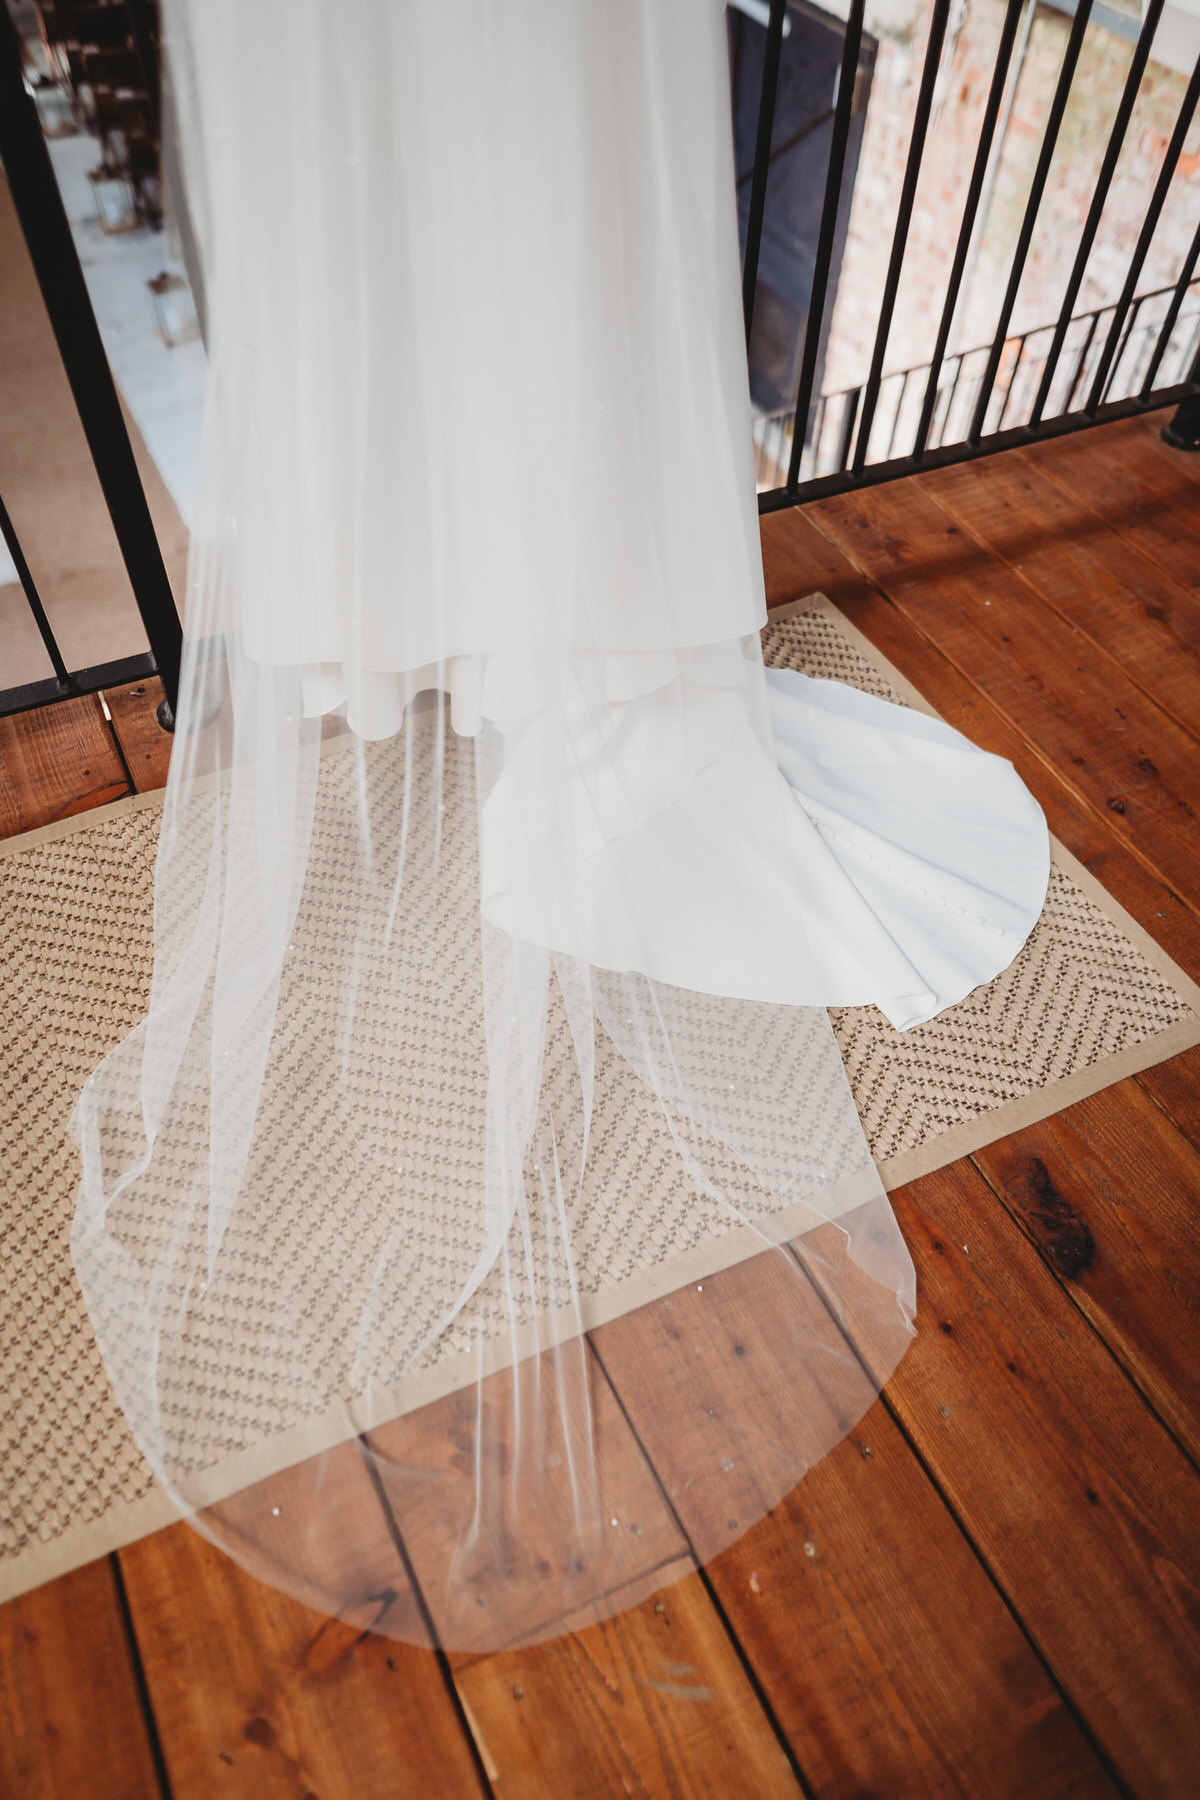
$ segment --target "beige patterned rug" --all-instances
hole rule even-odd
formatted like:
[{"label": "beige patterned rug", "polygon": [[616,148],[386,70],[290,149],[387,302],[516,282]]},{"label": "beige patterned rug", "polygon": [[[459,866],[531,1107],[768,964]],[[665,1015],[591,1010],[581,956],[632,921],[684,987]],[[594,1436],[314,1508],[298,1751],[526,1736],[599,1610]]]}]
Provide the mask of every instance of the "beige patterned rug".
[{"label": "beige patterned rug", "polygon": [[[103,1370],[71,1265],[67,1243],[78,1171],[63,1129],[84,1078],[143,1015],[151,970],[151,904],[160,797],[149,795],[92,812],[0,846],[0,1163],[5,1176],[0,1228],[6,1278],[0,1317],[0,1600],[165,1524],[174,1515],[138,1452]],[[1057,844],[1047,909],[1029,944],[1005,975],[925,1026],[897,1034],[873,1008],[839,1009],[833,1024],[873,1154],[888,1186],[897,1186],[1200,1040],[1200,992]],[[826,602],[814,597],[775,613],[764,634],[765,659],[931,710]],[[597,1089],[597,1138],[640,1187],[654,1158],[650,1124],[621,1088],[625,1068],[618,1057]],[[679,1253],[733,1259],[708,1245],[677,1243]],[[274,1468],[296,1459],[275,1440],[265,1454]],[[679,1231],[695,1227],[694,1207],[677,1207]]]}]

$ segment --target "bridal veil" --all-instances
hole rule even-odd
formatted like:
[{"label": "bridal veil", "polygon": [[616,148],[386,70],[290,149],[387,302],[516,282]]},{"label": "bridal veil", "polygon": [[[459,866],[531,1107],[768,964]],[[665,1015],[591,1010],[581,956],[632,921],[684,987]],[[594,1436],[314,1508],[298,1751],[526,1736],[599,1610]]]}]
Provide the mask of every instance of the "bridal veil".
[{"label": "bridal veil", "polygon": [[[938,976],[838,855],[839,774],[820,746],[849,727],[821,683],[767,682],[757,634],[766,616],[757,536],[722,7],[702,0],[165,0],[164,22],[187,190],[204,272],[210,380],[187,598],[185,667],[158,855],[153,988],[148,1017],[88,1081],[73,1123],[84,1166],[72,1248],[102,1355],[146,1458],[184,1514],[255,1573],[327,1612],[356,1614],[374,1590],[341,1471],[357,1457],[404,1548],[422,1607],[371,1603],[377,1629],[469,1650],[533,1640],[650,1592],[681,1547],[706,1561],[762,1517],[859,1418],[911,1339],[913,1272],[858,1122],[824,1007],[875,1000],[906,1026],[1005,965],[1037,915],[1039,852],[1023,790],[933,720],[898,734],[885,759],[900,811],[931,757],[963,755],[979,785],[968,813],[1034,833],[1029,857],[997,881],[990,914],[957,908],[979,952]],[[817,720],[808,748],[781,748],[780,706]],[[888,710],[860,696],[856,730],[889,732]],[[616,1361],[653,1402],[628,1407]],[[286,1517],[265,1477],[290,1468]]]}]

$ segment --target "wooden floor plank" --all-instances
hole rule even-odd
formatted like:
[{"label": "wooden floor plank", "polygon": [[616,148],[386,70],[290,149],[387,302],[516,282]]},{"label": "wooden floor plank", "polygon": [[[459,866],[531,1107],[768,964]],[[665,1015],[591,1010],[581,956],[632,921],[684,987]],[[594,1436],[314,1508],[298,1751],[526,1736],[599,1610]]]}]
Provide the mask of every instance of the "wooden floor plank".
[{"label": "wooden floor plank", "polygon": [[[581,1548],[574,1529],[569,1453],[554,1434],[580,1401],[570,1351],[564,1383],[554,1354],[540,1358],[537,1466],[556,1470],[548,1491],[528,1492],[510,1443],[475,1438],[478,1415],[506,1433],[515,1415],[510,1369],[487,1378],[480,1394],[468,1389],[368,1434],[384,1491],[441,1637],[487,1767],[495,1766],[498,1792],[556,1800],[559,1794],[600,1797],[625,1791],[658,1795],[797,1794],[797,1780],[688,1553],[687,1543],[597,1361],[591,1356],[590,1426],[604,1502],[599,1541]],[[644,1597],[649,1589],[675,1582],[666,1618]],[[499,1473],[478,1513],[476,1470]],[[545,1640],[506,1650],[493,1649],[498,1628],[515,1644],[519,1637]],[[729,1786],[731,1766],[744,1769],[745,1789]],[[562,1595],[568,1589],[582,1599],[563,1617]],[[513,1687],[524,1688],[520,1707],[514,1707]]]},{"label": "wooden floor plank", "polygon": [[[766,1438],[790,1434],[799,1449],[808,1413],[822,1411],[832,1391],[848,1415],[869,1408],[847,1438],[774,1505],[771,1514],[709,1565],[709,1578],[814,1794],[824,1800],[957,1794],[979,1800],[1111,1793],[1097,1757],[959,1529],[858,1365],[849,1359],[830,1381],[838,1335],[813,1288],[793,1269],[790,1286],[769,1284],[742,1264],[654,1308],[661,1330],[695,1342],[700,1353],[664,1392],[663,1361],[642,1321],[618,1319],[596,1333],[600,1353],[690,1532],[707,1538],[716,1513],[753,1504],[737,1457],[756,1410]],[[813,1346],[794,1357],[794,1379],[785,1392],[755,1385],[754,1369],[775,1370],[777,1345],[796,1335],[800,1297],[812,1319]]]},{"label": "wooden floor plank", "polygon": [[137,793],[141,793],[165,787],[173,739],[172,733],[163,730],[156,719],[156,708],[165,696],[161,680],[158,676],[105,692],[113,726]]},{"label": "wooden floor plank", "polygon": [[1111,441],[1118,444],[1127,438],[1141,454],[1149,453],[1162,458],[1176,474],[1200,484],[1200,452],[1184,451],[1166,444],[1161,435],[1164,425],[1173,419],[1176,409],[1169,407],[1137,416],[1130,420],[1112,424],[1104,428]]},{"label": "wooden floor plank", "polygon": [[0,1795],[9,1800],[156,1800],[160,1790],[111,1563],[105,1558],[82,1567],[0,1607]]},{"label": "wooden floor plank", "polygon": [[1200,600],[1129,544],[1102,519],[1052,483],[1019,452],[936,472],[925,481],[929,492],[998,560],[1018,572],[1052,610],[1098,647],[1102,668],[1109,659],[1193,737],[1200,734]]},{"label": "wooden floor plank", "polygon": [[815,593],[823,594],[844,610],[885,598],[853,560],[821,531],[815,515],[809,507],[796,507],[764,515],[759,522],[767,606],[771,609]]},{"label": "wooden floor plank", "polygon": [[[343,1506],[346,1533],[325,1533],[321,1547],[332,1560],[342,1547],[351,1563],[347,1603],[337,1618],[327,1618],[251,1577],[186,1524],[171,1527],[120,1551],[131,1610],[174,1800],[212,1800],[220,1795],[255,1800],[352,1797],[356,1800],[478,1799],[484,1788],[452,1696],[433,1652],[369,1629],[386,1618],[402,1630],[420,1633],[420,1613],[357,1448],[351,1443],[319,1464],[325,1500]],[[243,1508],[280,1506],[281,1563],[294,1551],[285,1534],[299,1511],[297,1485],[315,1478],[311,1463],[265,1483],[240,1500]]]},{"label": "wooden floor plank", "polygon": [[1166,570],[1186,590],[1200,595],[1200,524],[1193,481],[1180,467],[1128,432],[1105,426],[1029,447],[1024,453],[1049,481],[1101,515],[1131,545]]},{"label": "wooden floor plank", "polygon": [[1128,1080],[976,1153],[973,1160],[1089,1320],[1194,1461],[1200,1464],[1200,1239],[1200,1155],[1136,1081]]},{"label": "wooden floor plank", "polygon": [[[1113,1790],[1085,1735],[954,1519],[956,1514],[1131,1793],[1186,1794],[1200,1755],[1192,1696],[1197,1655],[1197,1496],[1191,1471],[1103,1346],[1099,1332],[1176,1432],[1194,1432],[1190,1205],[1194,1205],[1200,1051],[1139,1077],[1110,1119],[1102,1096],[984,1160],[994,1192],[966,1164],[905,1191],[897,1203],[920,1267],[923,1331],[888,1391],[905,1431],[877,1405],[850,1439],[714,1564],[709,1577],[771,1710],[766,1711],[676,1533],[648,1543],[626,1615],[601,1622],[582,1613],[554,1643],[453,1659],[455,1683],[497,1794],[795,1794],[799,1785],[771,1727],[775,1715],[816,1794],[1106,1795]],[[853,499],[891,535],[922,540],[915,559],[828,521],[836,501],[763,521],[769,596],[777,602],[819,588],[835,599],[960,730],[1018,764],[1060,836],[1185,967],[1200,976],[1200,926],[1157,868],[1166,841],[1169,879],[1196,905],[1192,871],[1147,791],[1110,786],[1130,739],[1183,791],[1181,691],[1171,700],[1174,763],[1158,749],[1154,691],[1156,631],[1188,634],[1200,563],[1188,560],[1196,473],[1165,448],[1143,445],[1135,481],[1114,489],[1115,432],[1054,462],[1049,445],[1011,462],[1048,476],[1039,504],[1059,521],[1091,515],[1109,547],[1086,582],[1063,597],[1071,545],[1036,543],[1032,569],[1000,512],[975,519],[965,551],[945,526],[972,522],[965,497],[997,458],[934,501],[916,485]],[[478,1794],[486,1787],[434,1655],[369,1633],[378,1591],[332,1622],[255,1583],[183,1527],[121,1553],[174,1794]],[[58,782],[55,756],[20,750],[0,723],[0,826],[19,831],[111,798],[75,730],[73,774]],[[1134,606],[1137,568],[1155,569],[1153,607],[1170,595],[1165,617],[1142,615],[1137,669],[1120,677],[1145,704],[1134,725],[1110,718],[1094,665],[1081,684],[1065,653],[1069,638],[1118,629],[1119,612],[1088,618],[1089,605]],[[38,1740],[34,1794],[107,1792],[109,1721],[80,1701],[76,1738]],[[1054,1194],[1093,1237],[1093,1260],[1074,1277],[1052,1276],[1014,1220],[1038,1234],[1037,1209],[1072,1229],[1033,1167],[1040,1159]],[[144,692],[112,714],[139,788],[161,785],[163,742],[147,731]],[[2,1667],[25,1717],[22,1755],[40,1728],[28,1646]],[[379,1580],[420,1632],[415,1599],[387,1531],[378,1538]],[[986,616],[1018,595],[1038,653],[1013,650],[1015,635]],[[70,1666],[65,1612],[42,1631],[51,1667]],[[154,1793],[152,1761],[117,1777],[112,1795]],[[617,1369],[610,1336],[605,1354],[627,1402],[637,1374]],[[418,1562],[430,1522],[408,1517]],[[647,1569],[675,1585],[641,1599]],[[1064,730],[1049,714],[1065,693],[1073,707]],[[699,1482],[691,1504],[717,1503],[717,1487]],[[80,1776],[74,1758],[90,1732],[94,1755]],[[638,1419],[668,1401],[647,1386]],[[71,715],[56,706],[50,729],[62,735]]]},{"label": "wooden floor plank", "polygon": [[1098,1756],[881,1402],[842,1447],[830,1454],[766,1520],[710,1567],[710,1579],[819,1800],[856,1800],[866,1793],[921,1800],[928,1794],[960,1794],[964,1800],[1098,1799],[1116,1792]]},{"label": "wooden floor plank", "polygon": [[496,1793],[519,1800],[604,1800],[626,1794],[662,1800],[797,1800],[804,1791],[764,1713],[729,1637],[715,1625],[712,1603],[689,1558],[665,1568],[663,1588],[625,1608],[614,1595],[614,1615],[598,1619],[583,1613],[567,1633],[550,1643],[474,1659],[450,1658]]},{"label": "wooden floor plank", "polygon": [[1045,810],[1050,829],[1190,975],[1200,980],[1200,918],[1113,829],[1112,814],[1100,814],[1062,781],[1053,764],[1026,739],[973,680],[946,657],[933,639],[917,628],[819,528],[810,508],[774,514],[762,522],[769,596],[774,604],[822,590],[948,721],[980,747],[1011,761]]},{"label": "wooden floor plank", "polygon": [[931,1321],[889,1383],[888,1396],[904,1427],[1047,1662],[1131,1792],[1143,1800],[1174,1800],[1190,1791],[1200,1762],[1200,1711],[1194,1703],[1200,1643],[1200,1477],[970,1164],[958,1163],[891,1196],[917,1267],[918,1288]]},{"label": "wooden floor plank", "polygon": [[[514,1395],[514,1372],[504,1370],[367,1434],[380,1481],[442,1644],[448,1649],[493,1649],[500,1643],[557,1630],[562,1616],[613,1590],[626,1588],[686,1554],[686,1543],[596,1361],[587,1352],[588,1400],[584,1400],[575,1344],[522,1365],[520,1391]],[[596,1536],[581,1548],[576,1525],[573,1469],[582,1453],[595,1459],[603,1501]],[[510,1441],[517,1418],[530,1423],[524,1449]],[[569,1437],[562,1420],[575,1422]]]},{"label": "wooden floor plank", "polygon": [[1082,800],[1099,815],[1109,812],[1118,835],[1193,907],[1200,907],[1200,833],[1196,828],[1196,797],[1200,792],[1200,746],[1112,665],[1100,669],[1077,633],[1040,601],[1018,574],[1002,566],[922,488],[920,477],[899,494],[889,487],[816,504],[821,529],[852,556],[961,671],[970,676]]},{"label": "wooden floor plank", "polygon": [[1195,1148],[1200,1149],[1200,1048],[1193,1049],[1143,1072],[1136,1078],[1138,1083],[1164,1112],[1178,1130]]},{"label": "wooden floor plank", "polygon": [[88,695],[23,714],[0,718],[0,838],[16,835],[105,804],[129,792],[129,785],[97,696]]}]

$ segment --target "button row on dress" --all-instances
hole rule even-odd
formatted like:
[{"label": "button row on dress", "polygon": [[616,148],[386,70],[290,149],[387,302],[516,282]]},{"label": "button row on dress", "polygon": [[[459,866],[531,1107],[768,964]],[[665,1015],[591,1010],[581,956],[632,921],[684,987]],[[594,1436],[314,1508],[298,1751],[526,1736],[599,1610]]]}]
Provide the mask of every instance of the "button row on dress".
[{"label": "button row on dress", "polygon": [[[818,832],[838,846],[855,851],[874,867],[877,861],[872,854],[859,848],[852,839],[837,833],[833,828],[823,821],[816,821]],[[969,922],[981,926],[991,934],[1003,937],[1007,935],[1004,928],[990,926],[984,915],[966,915],[964,907],[956,906],[953,910],[956,917],[966,917]],[[933,898],[938,906],[946,906],[950,903],[945,896],[930,896],[926,888],[920,887],[915,890],[920,898]],[[877,866],[883,874],[892,874],[891,864],[879,862]],[[909,877],[901,872],[897,872],[899,883],[908,885]]]}]

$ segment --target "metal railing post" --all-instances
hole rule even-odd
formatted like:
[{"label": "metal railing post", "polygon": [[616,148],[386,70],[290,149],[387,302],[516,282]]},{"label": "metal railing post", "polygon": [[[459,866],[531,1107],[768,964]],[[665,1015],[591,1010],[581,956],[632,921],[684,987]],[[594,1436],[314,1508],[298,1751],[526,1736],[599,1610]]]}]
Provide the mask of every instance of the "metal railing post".
[{"label": "metal railing post", "polygon": [[1173,333],[1183,301],[1193,278],[1197,262],[1200,257],[1200,225],[1198,225],[1185,259],[1162,325],[1156,345],[1140,390],[1140,397],[1144,398],[1151,391],[1154,380]]},{"label": "metal railing post", "polygon": [[998,116],[1011,59],[1019,20],[1026,0],[1009,0],[999,43],[954,257],[914,444],[914,456],[919,458],[924,451],[932,424],[938,390],[938,382],[958,301],[989,161]]},{"label": "metal railing post", "polygon": [[848,467],[862,390],[855,388],[846,393],[839,437],[836,466],[839,471],[845,471]]},{"label": "metal railing post", "polygon": [[790,492],[796,491],[813,394],[849,137],[863,27],[865,0],[851,0],[843,49],[825,189],[797,395],[792,449],[786,486]]},{"label": "metal railing post", "polygon": [[1129,122],[1138,94],[1164,0],[1148,0],[1143,25],[1136,45],[1063,298],[1029,421],[1035,430],[1041,419],[1096,235]]},{"label": "metal railing post", "polygon": [[47,616],[31,572],[4,502],[0,496],[0,533],[7,547],[28,605],[54,670],[59,687],[69,690],[73,684]]},{"label": "metal railing post", "polygon": [[986,415],[1032,237],[1091,10],[1092,0],[1078,0],[1029,193],[990,353],[981,383],[967,440],[968,444],[977,445],[982,436]]},{"label": "metal railing post", "polygon": [[1095,334],[1100,315],[1099,311],[1094,311],[1090,317],[1090,321],[1083,345],[1080,350],[1074,374],[1062,411],[1066,413],[1070,412],[1075,396],[1084,374],[1087,359]]},{"label": "metal railing post", "polygon": [[743,302],[746,346],[750,346],[767,187],[771,160],[771,148],[786,7],[786,0],[770,0],[769,20],[764,51],[763,73],[743,272]]},{"label": "metal railing post", "polygon": [[1160,434],[1163,441],[1175,448],[1193,452],[1200,451],[1200,394],[1182,402],[1170,420],[1162,428]]},{"label": "metal railing post", "polygon": [[1088,416],[1094,416],[1102,402],[1110,374],[1116,366],[1118,347],[1123,347],[1122,330],[1126,313],[1132,303],[1137,284],[1183,145],[1200,97],[1200,57],[1198,57],[1186,90],[1134,251],[1105,345],[1101,355],[1085,409]]},{"label": "metal railing post", "polygon": [[177,703],[182,639],[181,626],[117,394],[33,100],[25,89],[17,30],[6,5],[0,7],[0,153],[18,217],[156,665],[163,682],[171,723]]},{"label": "metal railing post", "polygon": [[877,404],[887,343],[889,337],[921,167],[933,98],[951,0],[935,0],[891,249],[869,374],[864,393],[853,467],[857,475],[865,465]]}]

